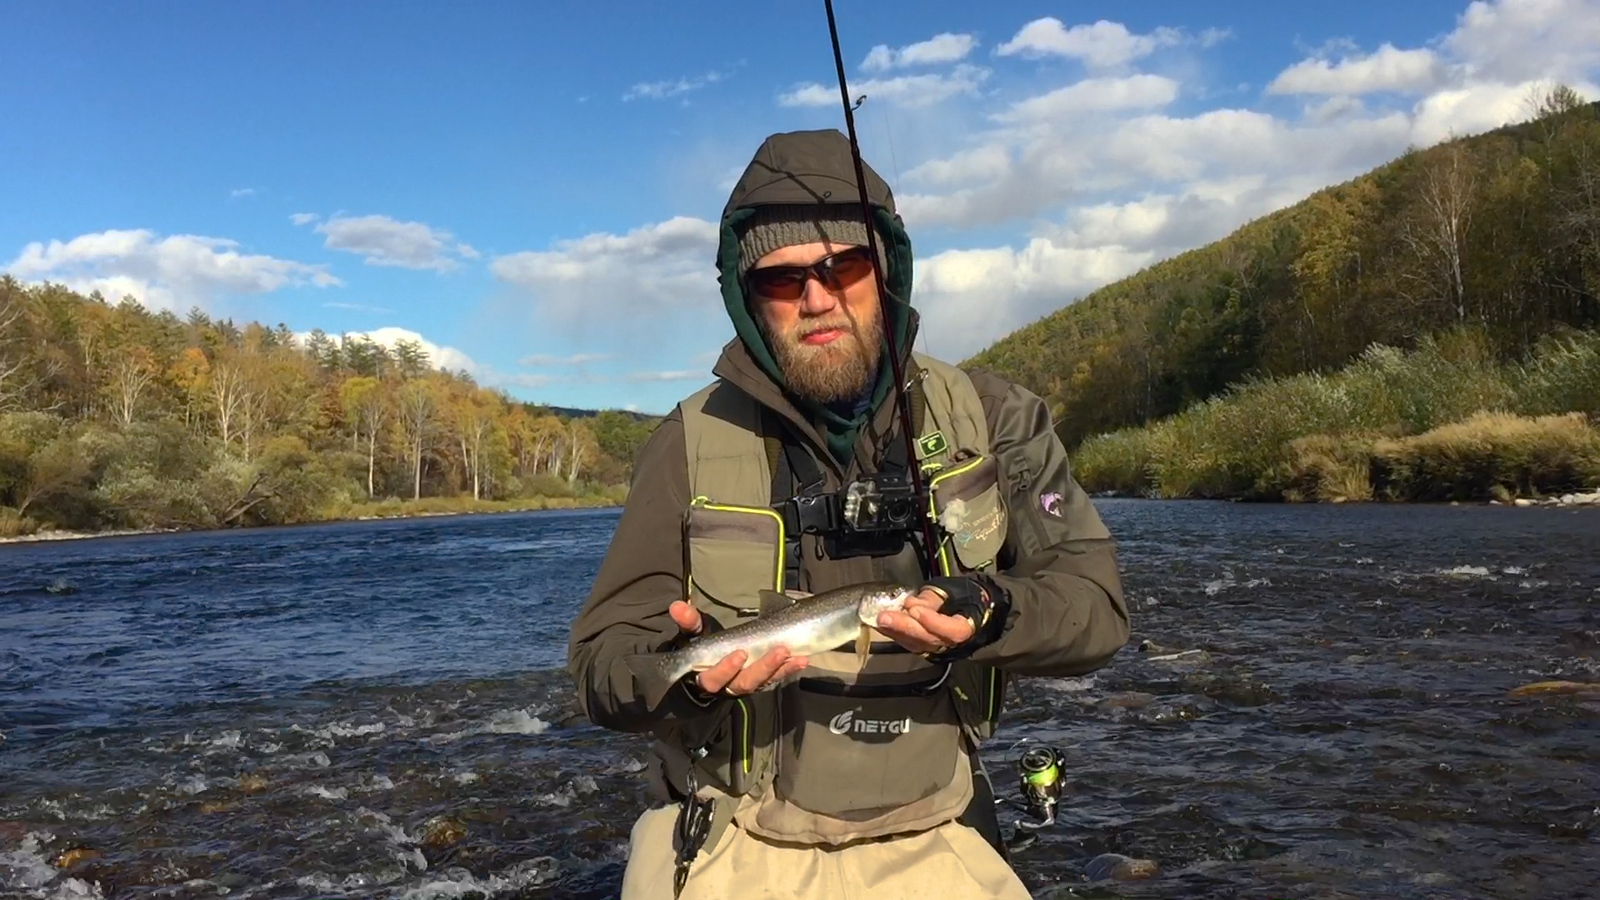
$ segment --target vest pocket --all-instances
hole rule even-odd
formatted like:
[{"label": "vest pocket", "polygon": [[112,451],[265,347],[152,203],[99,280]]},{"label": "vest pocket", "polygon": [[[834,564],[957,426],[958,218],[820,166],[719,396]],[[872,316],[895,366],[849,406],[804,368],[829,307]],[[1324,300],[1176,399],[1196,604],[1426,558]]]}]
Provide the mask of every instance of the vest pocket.
[{"label": "vest pocket", "polygon": [[960,749],[959,724],[949,692],[941,688],[923,696],[839,696],[827,691],[835,682],[823,682],[814,686],[808,678],[780,689],[780,720],[783,730],[777,744],[774,788],[778,797],[811,813],[845,819],[859,818],[922,801],[948,786]]},{"label": "vest pocket", "polygon": [[726,626],[754,617],[761,611],[756,591],[762,589],[781,590],[783,570],[782,521],[770,510],[714,505],[698,500],[690,508],[684,525],[691,603]]},{"label": "vest pocket", "polygon": [[[1001,552],[1007,533],[1007,516],[999,484],[999,470],[994,458],[984,456],[956,464],[948,471],[934,475],[931,485],[934,512],[943,530],[948,534],[961,570],[978,571],[992,564]],[[950,572],[956,571],[946,558],[945,563]]]}]

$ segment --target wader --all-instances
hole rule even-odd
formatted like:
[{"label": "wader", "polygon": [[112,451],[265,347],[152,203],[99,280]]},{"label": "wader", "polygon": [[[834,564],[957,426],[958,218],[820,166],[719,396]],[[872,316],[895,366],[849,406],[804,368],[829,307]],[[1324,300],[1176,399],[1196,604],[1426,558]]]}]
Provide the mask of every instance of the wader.
[{"label": "wader", "polygon": [[[1006,680],[999,670],[967,662],[933,664],[874,631],[870,654],[862,664],[849,646],[811,655],[801,676],[770,690],[735,699],[725,724],[702,746],[685,748],[656,741],[651,773],[657,797],[675,804],[647,812],[634,827],[622,898],[775,897],[1028,897],[1004,856],[990,786],[976,751],[995,728]],[[804,447],[787,438],[753,398],[720,381],[681,403],[692,500],[684,518],[685,600],[726,628],[761,616],[760,590],[798,596],[881,577],[916,586],[926,575],[902,532],[882,553],[846,553],[816,527],[819,506],[806,501],[838,489]],[[1007,516],[981,404],[967,376],[956,367],[914,353],[911,391],[916,463],[929,489],[928,513],[935,524],[937,573],[948,575],[992,569],[1007,535]],[[910,465],[903,436],[887,448],[884,466]]]}]

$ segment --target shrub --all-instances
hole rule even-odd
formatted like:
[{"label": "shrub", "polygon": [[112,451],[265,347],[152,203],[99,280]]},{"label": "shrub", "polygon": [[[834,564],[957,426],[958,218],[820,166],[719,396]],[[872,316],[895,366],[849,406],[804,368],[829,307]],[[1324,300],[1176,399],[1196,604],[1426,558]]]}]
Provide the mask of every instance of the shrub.
[{"label": "shrub", "polygon": [[1369,434],[1331,435],[1319,434],[1294,439],[1289,446],[1289,458],[1281,478],[1283,499],[1293,502],[1319,501],[1330,502],[1364,501],[1373,499],[1371,476],[1375,436]]},{"label": "shrub", "polygon": [[522,497],[574,497],[575,493],[572,487],[563,479],[547,473],[541,473],[523,478],[520,485],[520,492]]},{"label": "shrub", "polygon": [[1573,411],[1581,412],[1600,420],[1600,332],[1578,332],[1551,336],[1540,342],[1529,362],[1513,369],[1510,378],[1514,385],[1518,403],[1518,411],[1528,415],[1552,414]]},{"label": "shrub", "polygon": [[14,509],[7,507],[0,507],[0,538],[11,538],[30,535],[38,531],[38,523],[29,517],[21,515]]},{"label": "shrub", "polygon": [[1530,418],[1501,413],[1479,413],[1462,422],[1441,427],[1417,436],[1380,440],[1374,445],[1379,491],[1396,499],[1440,499],[1483,500],[1508,496],[1566,492],[1600,484],[1600,432],[1588,424],[1581,413]]},{"label": "shrub", "polygon": [[1132,495],[1143,495],[1153,487],[1150,468],[1153,457],[1153,430],[1140,428],[1127,428],[1090,438],[1081,445],[1073,456],[1072,465],[1076,479],[1085,490],[1092,492],[1114,491]]}]

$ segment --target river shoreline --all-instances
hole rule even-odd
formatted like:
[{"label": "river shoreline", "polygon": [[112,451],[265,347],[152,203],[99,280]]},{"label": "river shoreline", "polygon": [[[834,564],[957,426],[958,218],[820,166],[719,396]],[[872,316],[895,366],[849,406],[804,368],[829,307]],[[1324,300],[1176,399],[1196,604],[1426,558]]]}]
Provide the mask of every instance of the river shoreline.
[{"label": "river shoreline", "polygon": [[[387,519],[498,515],[512,513],[567,509],[600,509],[621,507],[623,502],[600,498],[587,498],[562,505],[480,509],[399,511],[391,514],[351,516],[293,522],[272,526],[246,526],[231,528],[168,528],[122,529],[100,531],[48,530],[26,535],[0,537],[0,545],[154,535],[161,534],[253,531],[268,528],[381,520]],[[1600,509],[1600,488],[1588,493],[1577,493],[1539,499],[1517,498],[1509,504],[1498,500],[1470,501],[1345,501],[1341,500],[1315,501],[1308,505],[1503,506],[1510,508],[1540,508],[1573,509],[1588,507]],[[1107,491],[1090,493],[1092,500],[1120,500],[1216,502],[1246,502],[1254,504],[1307,505],[1288,501],[1249,501],[1231,498],[1157,498]],[[553,498],[564,501],[570,498]]]},{"label": "river shoreline", "polygon": [[269,525],[242,526],[230,528],[156,528],[85,531],[65,529],[42,530],[29,535],[0,536],[0,545],[100,539],[165,534],[195,534],[258,531],[277,528],[394,519],[498,515],[513,513],[562,510],[615,508],[621,506],[620,502],[601,497],[576,499],[569,498],[544,498],[545,505],[511,506],[504,508],[470,508],[455,510],[423,510],[326,518]]},{"label": "river shoreline", "polygon": [[1124,500],[1175,501],[1207,501],[1245,503],[1267,505],[1395,505],[1418,506],[1428,505],[1451,506],[1486,506],[1574,508],[1589,506],[1600,508],[1600,487],[1586,492],[1576,492],[1540,497],[1515,497],[1508,501],[1496,499],[1478,500],[1357,500],[1340,497],[1324,500],[1274,500],[1233,497],[1160,497],[1120,492],[1115,490],[1088,492],[1092,500],[1115,499]]}]

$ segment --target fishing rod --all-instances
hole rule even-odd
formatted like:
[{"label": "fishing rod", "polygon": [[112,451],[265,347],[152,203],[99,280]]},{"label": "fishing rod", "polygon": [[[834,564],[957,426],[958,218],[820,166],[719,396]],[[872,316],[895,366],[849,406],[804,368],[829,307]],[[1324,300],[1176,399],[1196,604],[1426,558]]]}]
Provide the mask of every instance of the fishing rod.
[{"label": "fishing rod", "polygon": [[[1023,754],[1016,762],[1022,799],[1020,803],[996,797],[996,806],[1004,802],[1019,806],[1038,818],[1034,821],[1018,820],[1016,837],[1025,838],[1023,845],[1032,842],[1039,831],[1055,824],[1067,759],[1060,749],[1050,747],[1036,747]],[[865,180],[864,168],[859,148],[834,13],[831,0],[824,0],[850,146],[869,249],[875,260],[880,259]],[[916,461],[908,387],[903,372],[895,334],[889,316],[889,295],[882,272],[883,266],[874,265],[874,275],[885,325],[884,329],[897,389],[897,404],[908,451],[913,488],[920,499],[923,495],[922,473]],[[918,515],[928,550],[931,571],[937,546],[925,506],[919,502]]]},{"label": "fishing rod", "polygon": [[[921,469],[917,462],[908,387],[903,371],[894,325],[889,313],[889,294],[882,274],[888,260],[879,251],[865,180],[864,168],[859,148],[833,8],[832,0],[824,0],[854,169],[870,253],[875,261],[874,274],[893,374],[895,379],[897,407],[906,445],[913,490],[918,498],[925,496]],[[924,504],[919,501],[917,516],[921,524],[927,552],[929,572],[933,570],[938,545]]]}]

